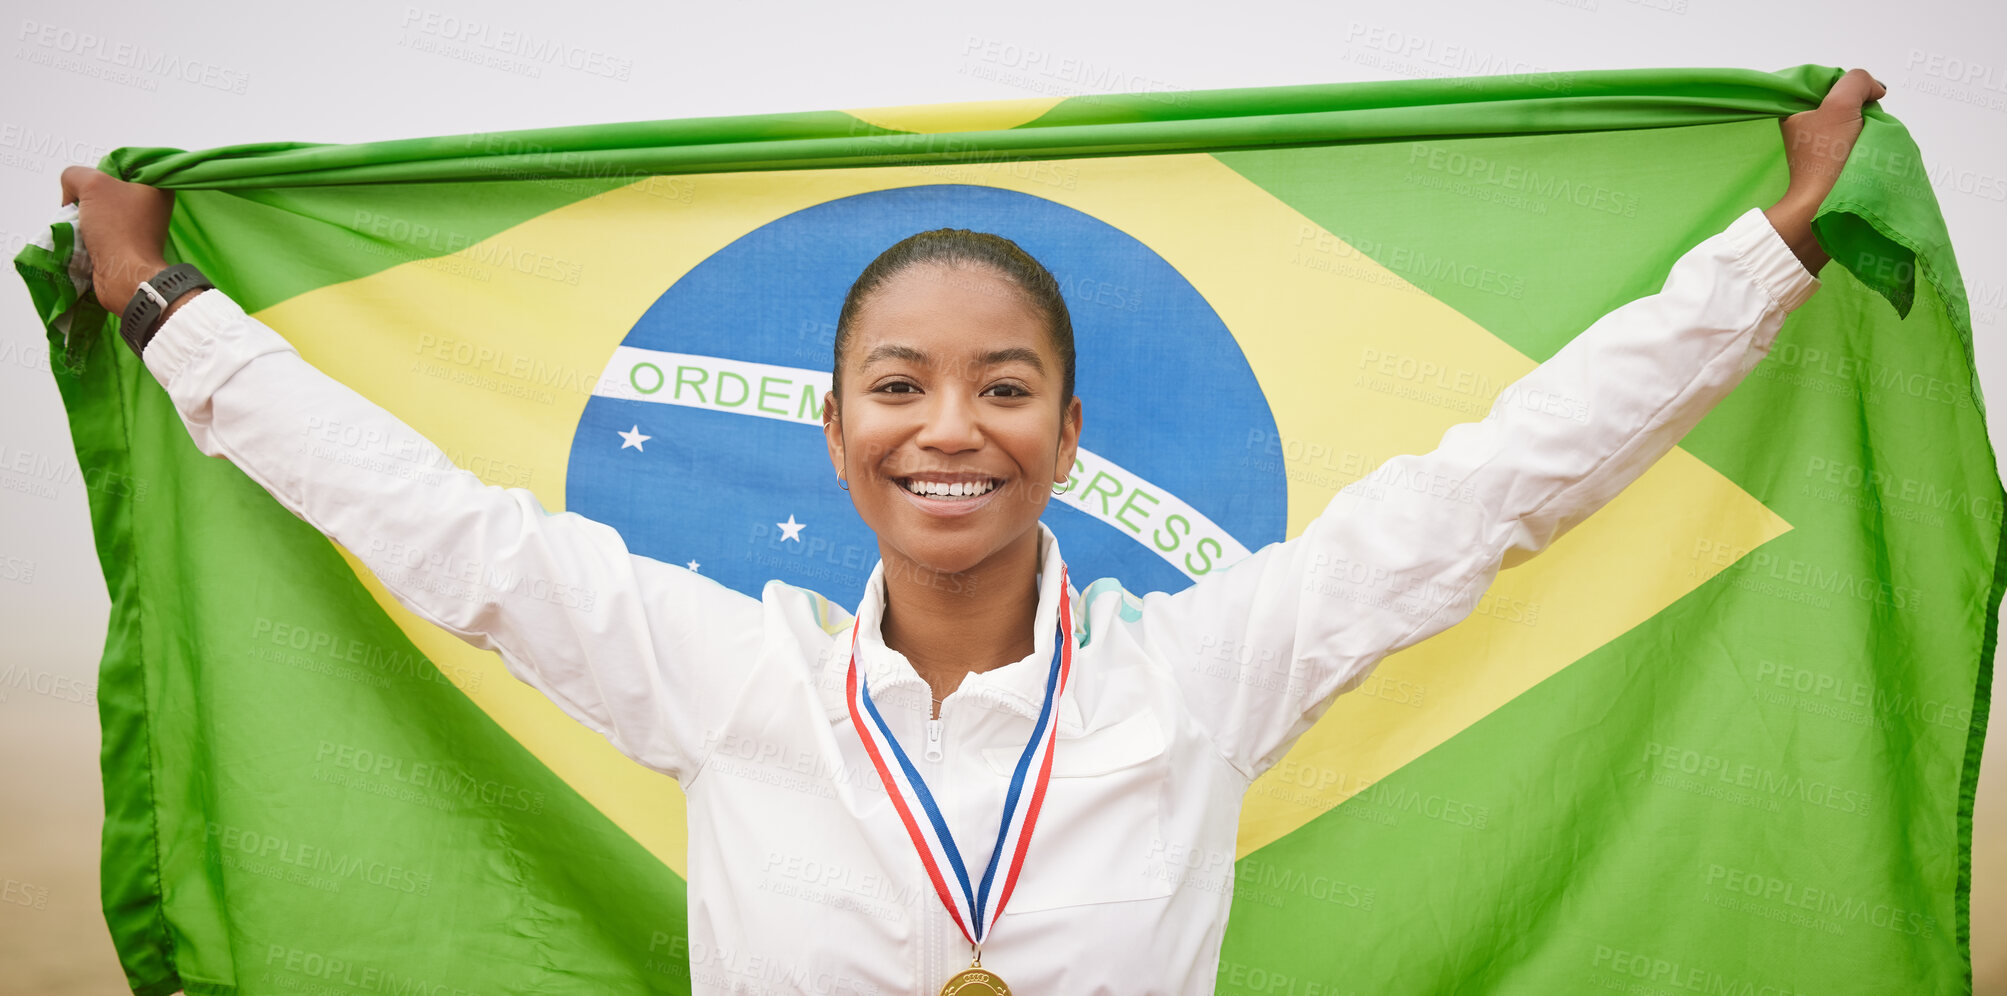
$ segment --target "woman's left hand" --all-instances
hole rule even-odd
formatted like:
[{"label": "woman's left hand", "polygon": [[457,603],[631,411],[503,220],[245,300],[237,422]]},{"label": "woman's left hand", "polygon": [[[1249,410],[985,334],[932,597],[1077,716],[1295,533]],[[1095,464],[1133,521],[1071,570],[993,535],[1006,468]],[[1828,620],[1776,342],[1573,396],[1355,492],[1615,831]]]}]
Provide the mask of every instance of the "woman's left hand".
[{"label": "woman's left hand", "polygon": [[1862,107],[1883,97],[1888,91],[1865,70],[1857,68],[1847,71],[1831,88],[1818,109],[1793,114],[1780,122],[1789,172],[1786,194],[1765,214],[1810,273],[1817,274],[1829,258],[1814,238],[1810,223],[1819,206],[1833,188],[1863,127]]}]

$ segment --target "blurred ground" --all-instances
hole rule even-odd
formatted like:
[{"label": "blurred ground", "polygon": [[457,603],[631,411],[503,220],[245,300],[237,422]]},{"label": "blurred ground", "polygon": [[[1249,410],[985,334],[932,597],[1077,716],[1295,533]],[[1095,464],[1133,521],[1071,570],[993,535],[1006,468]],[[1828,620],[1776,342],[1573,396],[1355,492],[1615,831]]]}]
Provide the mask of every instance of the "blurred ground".
[{"label": "blurred ground", "polygon": [[0,993],[28,996],[94,996],[129,992],[99,906],[98,858],[103,812],[98,753],[99,728],[94,701],[74,702],[42,696],[25,689],[9,689],[0,703]]}]

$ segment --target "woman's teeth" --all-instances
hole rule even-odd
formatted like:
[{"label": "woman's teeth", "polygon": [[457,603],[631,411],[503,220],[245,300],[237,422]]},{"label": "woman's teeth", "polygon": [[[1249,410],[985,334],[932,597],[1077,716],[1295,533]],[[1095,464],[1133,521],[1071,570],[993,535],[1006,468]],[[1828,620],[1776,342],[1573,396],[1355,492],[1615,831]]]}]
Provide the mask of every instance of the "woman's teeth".
[{"label": "woman's teeth", "polygon": [[965,498],[979,496],[992,490],[995,485],[994,481],[948,484],[918,481],[909,481],[905,484],[909,491],[917,495],[939,498]]}]

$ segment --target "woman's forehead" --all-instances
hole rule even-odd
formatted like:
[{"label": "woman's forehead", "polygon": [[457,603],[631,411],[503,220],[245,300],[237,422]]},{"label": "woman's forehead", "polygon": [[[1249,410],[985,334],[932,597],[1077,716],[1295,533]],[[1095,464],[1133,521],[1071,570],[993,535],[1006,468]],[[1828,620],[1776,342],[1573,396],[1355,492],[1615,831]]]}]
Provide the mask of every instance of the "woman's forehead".
[{"label": "woman's forehead", "polygon": [[917,263],[889,276],[871,294],[863,311],[916,310],[947,308],[983,312],[1007,312],[1026,311],[1036,314],[1038,309],[1032,295],[1008,276],[985,264]]},{"label": "woman's forehead", "polygon": [[1006,277],[982,267],[950,267],[929,265],[909,267],[880,286],[857,315],[847,351],[861,368],[893,363],[918,364],[998,365],[1020,361],[1047,372],[1053,361],[1048,323],[1030,296]]}]

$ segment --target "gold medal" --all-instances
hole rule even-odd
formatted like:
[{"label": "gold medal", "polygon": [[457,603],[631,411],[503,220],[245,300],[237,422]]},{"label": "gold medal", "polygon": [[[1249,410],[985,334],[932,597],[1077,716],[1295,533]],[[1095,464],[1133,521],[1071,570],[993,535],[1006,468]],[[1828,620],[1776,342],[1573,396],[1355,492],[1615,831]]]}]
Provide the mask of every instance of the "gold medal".
[{"label": "gold medal", "polygon": [[979,956],[972,962],[971,967],[958,972],[946,982],[940,992],[940,996],[1010,996],[1010,989],[998,976],[980,965]]}]

